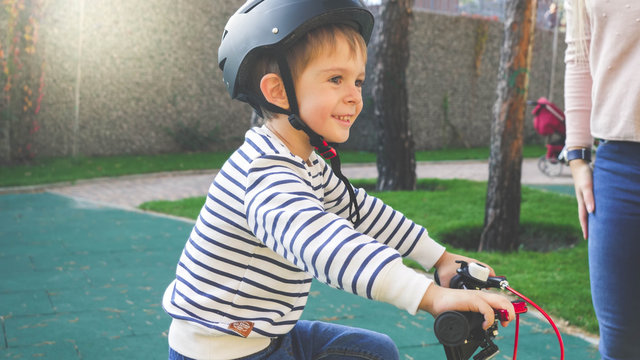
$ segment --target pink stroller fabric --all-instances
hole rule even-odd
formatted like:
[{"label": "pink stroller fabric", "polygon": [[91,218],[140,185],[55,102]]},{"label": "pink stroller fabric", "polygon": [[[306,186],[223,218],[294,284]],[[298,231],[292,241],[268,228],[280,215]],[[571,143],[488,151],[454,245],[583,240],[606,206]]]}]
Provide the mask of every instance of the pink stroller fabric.
[{"label": "pink stroller fabric", "polygon": [[546,159],[557,159],[564,146],[564,141],[566,133],[564,112],[551,102],[544,97],[542,97],[537,100],[537,105],[532,112],[534,116],[534,128],[540,135],[547,136],[551,136],[555,134],[559,135],[560,141],[556,141],[546,144],[547,150]]},{"label": "pink stroller fabric", "polygon": [[557,133],[564,136],[566,134],[565,121],[565,116],[562,110],[561,110],[554,104],[550,102],[542,96],[537,102],[538,104],[531,113],[534,115],[534,129],[540,134],[545,136]]}]

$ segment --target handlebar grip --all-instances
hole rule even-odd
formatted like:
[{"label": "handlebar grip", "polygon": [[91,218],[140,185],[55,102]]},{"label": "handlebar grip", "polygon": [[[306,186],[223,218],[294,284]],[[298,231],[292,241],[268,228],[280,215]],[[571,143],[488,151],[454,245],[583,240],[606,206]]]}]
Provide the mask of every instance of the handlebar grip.
[{"label": "handlebar grip", "polygon": [[463,345],[468,338],[473,329],[480,329],[484,318],[482,314],[470,312],[447,311],[440,314],[436,319],[434,325],[434,333],[442,345],[454,347]]}]

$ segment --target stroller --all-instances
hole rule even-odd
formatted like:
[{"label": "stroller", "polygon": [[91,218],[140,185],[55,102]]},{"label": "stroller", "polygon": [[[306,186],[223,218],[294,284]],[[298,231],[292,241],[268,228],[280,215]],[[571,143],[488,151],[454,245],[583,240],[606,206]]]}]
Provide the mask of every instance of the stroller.
[{"label": "stroller", "polygon": [[565,153],[565,141],[566,137],[565,118],[564,112],[558,108],[555,104],[549,101],[544,96],[535,101],[528,101],[528,104],[535,106],[532,112],[534,116],[533,122],[535,131],[546,138],[546,144],[547,152],[538,159],[538,167],[541,172],[550,177],[559,176],[562,172],[563,167],[567,164]]}]

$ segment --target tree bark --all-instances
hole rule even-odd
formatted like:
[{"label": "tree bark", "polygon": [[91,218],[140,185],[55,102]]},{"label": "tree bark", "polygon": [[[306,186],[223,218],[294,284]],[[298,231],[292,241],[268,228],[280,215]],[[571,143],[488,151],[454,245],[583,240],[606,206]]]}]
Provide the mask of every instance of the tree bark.
[{"label": "tree bark", "polygon": [[412,16],[413,0],[387,0],[382,3],[380,19],[375,37],[377,52],[373,78],[373,94],[375,105],[374,112],[378,127],[378,146],[377,163],[378,173],[377,190],[414,190],[416,185],[416,169],[413,139],[409,127],[409,113],[406,75],[409,59],[409,26]]},{"label": "tree bark", "polygon": [[505,21],[505,36],[501,56],[497,90],[498,98],[493,109],[493,119],[491,133],[491,145],[489,167],[489,177],[486,202],[484,226],[479,245],[479,251],[488,250],[513,251],[519,247],[519,221],[520,217],[523,126],[534,32],[537,0],[511,0],[506,2]]}]

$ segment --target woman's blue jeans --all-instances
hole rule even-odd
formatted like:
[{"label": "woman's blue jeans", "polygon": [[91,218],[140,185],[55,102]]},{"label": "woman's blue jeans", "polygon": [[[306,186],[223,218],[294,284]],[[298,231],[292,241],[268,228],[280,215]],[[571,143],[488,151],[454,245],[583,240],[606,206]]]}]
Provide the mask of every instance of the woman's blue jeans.
[{"label": "woman's blue jeans", "polygon": [[[281,360],[399,360],[398,349],[392,340],[386,335],[363,329],[316,321],[308,321],[300,320],[290,332],[274,340],[269,347],[255,354],[242,358],[242,360],[264,360],[268,359]],[[194,360],[183,356],[169,348],[169,360]]]},{"label": "woman's blue jeans", "polygon": [[592,297],[600,328],[600,352],[603,359],[640,359],[640,261],[640,143],[624,142],[607,142],[598,148],[594,169],[594,183],[595,211],[589,217],[589,263]]}]

